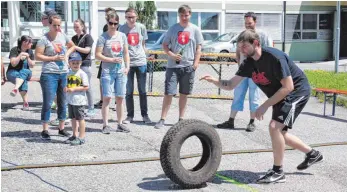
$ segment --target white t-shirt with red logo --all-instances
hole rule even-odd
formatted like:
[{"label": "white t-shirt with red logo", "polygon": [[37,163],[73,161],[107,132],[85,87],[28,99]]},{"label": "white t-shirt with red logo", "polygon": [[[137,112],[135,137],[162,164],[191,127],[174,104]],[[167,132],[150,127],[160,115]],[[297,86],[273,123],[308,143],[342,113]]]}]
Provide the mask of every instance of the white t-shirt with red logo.
[{"label": "white t-shirt with red logo", "polygon": [[168,59],[168,63],[167,68],[180,68],[190,66],[194,65],[193,64],[197,46],[198,45],[203,43],[203,37],[200,29],[195,25],[191,23],[186,27],[183,27],[178,23],[170,27],[166,34],[163,42],[168,44],[172,52],[177,54],[178,53],[183,49],[182,54],[182,58],[179,64],[175,64],[177,62],[170,57]]},{"label": "white t-shirt with red logo", "polygon": [[142,24],[138,23],[136,23],[134,28],[130,29],[127,24],[125,24],[119,27],[119,31],[124,33],[127,37],[127,41],[129,46],[130,66],[141,66],[146,65],[147,61],[146,60],[146,55],[145,51],[143,47],[143,42],[148,39],[146,27]]},{"label": "white t-shirt with red logo", "polygon": [[110,37],[108,33],[104,32],[99,38],[97,42],[97,47],[103,47],[103,49],[102,53],[104,56],[113,58],[120,57],[122,58],[122,63],[113,63],[103,62],[102,65],[102,72],[105,73],[121,73],[123,70],[125,66],[124,62],[123,49],[126,44],[127,46],[127,39],[124,33],[120,32],[117,32],[115,36]]}]

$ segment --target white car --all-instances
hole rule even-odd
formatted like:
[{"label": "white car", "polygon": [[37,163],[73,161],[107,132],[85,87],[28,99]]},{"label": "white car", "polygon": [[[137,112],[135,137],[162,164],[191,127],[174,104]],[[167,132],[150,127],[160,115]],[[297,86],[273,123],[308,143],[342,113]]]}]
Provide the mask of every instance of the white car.
[{"label": "white car", "polygon": [[[212,41],[207,43],[203,44],[202,48],[202,52],[205,53],[235,53],[236,51],[236,42],[238,35],[239,34],[233,33],[226,33],[221,35]],[[232,61],[232,59],[223,57],[213,56],[203,56],[200,58],[209,60],[228,61]]]}]

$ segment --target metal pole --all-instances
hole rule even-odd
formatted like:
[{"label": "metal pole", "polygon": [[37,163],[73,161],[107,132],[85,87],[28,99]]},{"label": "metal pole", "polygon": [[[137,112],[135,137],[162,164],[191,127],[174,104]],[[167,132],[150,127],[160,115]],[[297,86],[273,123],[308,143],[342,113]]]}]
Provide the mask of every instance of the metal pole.
[{"label": "metal pole", "polygon": [[78,18],[81,19],[80,14],[80,3],[81,2],[77,1],[77,8]]},{"label": "metal pole", "polygon": [[283,1],[283,38],[282,47],[282,51],[285,52],[285,45],[286,39],[285,41],[286,37],[286,1]]},{"label": "metal pole", "polygon": [[65,3],[64,1],[65,15],[65,33],[67,36],[68,32],[68,3],[70,3],[66,1]]},{"label": "metal pole", "polygon": [[340,1],[337,1],[337,16],[336,23],[337,21],[336,27],[337,25],[336,31],[335,46],[336,44],[335,51],[336,49],[335,54],[335,73],[339,72],[338,71],[339,59],[340,43],[340,28],[341,18]]},{"label": "metal pole", "polygon": [[92,21],[91,23],[92,17],[93,10],[92,12],[93,8],[92,10],[92,2],[90,1],[88,1],[88,7],[89,19],[88,23],[89,21],[89,34],[91,34],[92,24],[91,25]]}]

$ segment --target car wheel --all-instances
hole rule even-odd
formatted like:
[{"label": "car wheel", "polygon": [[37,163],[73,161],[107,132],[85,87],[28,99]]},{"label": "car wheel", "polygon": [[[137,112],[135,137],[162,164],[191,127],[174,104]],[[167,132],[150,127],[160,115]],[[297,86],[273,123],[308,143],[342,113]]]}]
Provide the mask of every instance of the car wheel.
[{"label": "car wheel", "polygon": [[[232,59],[229,57],[218,57],[218,59],[216,60],[223,62],[228,62]],[[230,52],[223,50],[225,51],[221,51],[220,53],[228,53]]]}]

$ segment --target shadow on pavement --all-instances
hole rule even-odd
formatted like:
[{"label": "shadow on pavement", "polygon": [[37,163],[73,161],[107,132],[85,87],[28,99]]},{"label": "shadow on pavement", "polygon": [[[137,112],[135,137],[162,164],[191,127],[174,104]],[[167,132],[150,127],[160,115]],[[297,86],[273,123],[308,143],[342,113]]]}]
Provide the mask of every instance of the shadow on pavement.
[{"label": "shadow on pavement", "polygon": [[[47,184],[53,187],[57,190],[61,191],[68,192],[68,190],[64,189],[45,180],[40,176],[36,174],[31,171],[25,170],[27,169],[21,169],[24,171],[36,177],[42,181],[42,182]],[[5,160],[1,159],[2,162],[15,166],[19,166],[16,164],[12,163]]]},{"label": "shadow on pavement", "polygon": [[[227,170],[223,171],[218,171],[218,174],[229,179],[231,179],[243,184],[255,184],[257,179],[266,174],[266,172],[256,172],[258,173],[248,171],[236,170]],[[217,176],[216,175],[212,181],[212,183],[217,184],[226,183],[230,183]],[[291,173],[285,172],[285,175],[312,175],[311,173],[299,172],[295,172]]]}]

